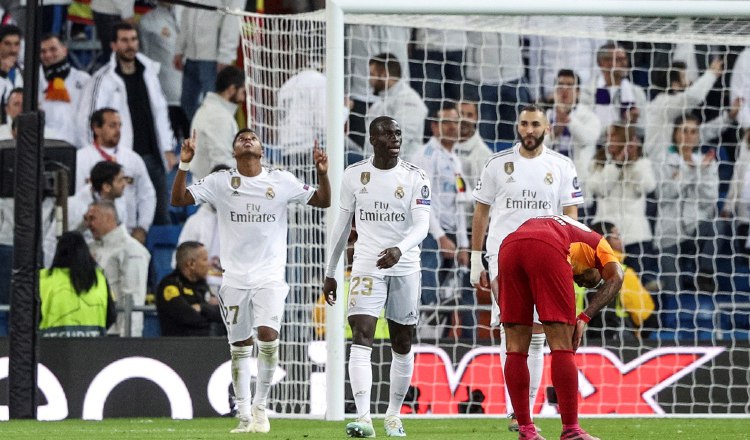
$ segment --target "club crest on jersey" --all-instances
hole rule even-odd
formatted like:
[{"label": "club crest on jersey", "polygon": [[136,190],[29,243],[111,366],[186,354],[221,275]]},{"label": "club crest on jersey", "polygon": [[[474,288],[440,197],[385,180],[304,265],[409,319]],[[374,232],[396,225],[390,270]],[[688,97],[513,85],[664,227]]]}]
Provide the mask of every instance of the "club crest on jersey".
[{"label": "club crest on jersey", "polygon": [[430,190],[428,186],[426,185],[424,185],[421,189],[421,195],[423,199],[425,199],[429,198],[430,194]]},{"label": "club crest on jersey", "polygon": [[553,182],[553,177],[552,173],[548,172],[545,176],[544,181],[547,185],[551,185]]},{"label": "club crest on jersey", "polygon": [[274,192],[272,187],[268,187],[266,192],[265,194],[266,198],[270,200],[274,198],[275,196],[275,192]]},{"label": "club crest on jersey", "polygon": [[241,181],[241,180],[239,176],[233,176],[232,178],[231,176],[230,184],[232,188],[236,190],[237,189],[240,187]]},{"label": "club crest on jersey", "polygon": [[362,172],[360,178],[361,183],[364,185],[366,185],[370,180],[370,172]]},{"label": "club crest on jersey", "polygon": [[395,191],[395,197],[398,199],[402,199],[404,196],[405,195],[404,190],[402,186],[398,186],[396,190]]},{"label": "club crest on jersey", "polygon": [[504,169],[505,173],[509,175],[513,173],[514,171],[514,163],[512,162],[505,162],[504,167]]}]

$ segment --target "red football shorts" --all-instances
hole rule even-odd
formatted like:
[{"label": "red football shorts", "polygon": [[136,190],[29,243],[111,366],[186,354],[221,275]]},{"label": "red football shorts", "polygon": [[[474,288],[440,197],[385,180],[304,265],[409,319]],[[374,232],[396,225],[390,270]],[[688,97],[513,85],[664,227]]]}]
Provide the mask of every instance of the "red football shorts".
[{"label": "red football shorts", "polygon": [[498,261],[500,288],[499,301],[502,323],[511,323],[531,326],[533,322],[533,306],[536,305],[540,322],[561,322],[574,326],[576,318],[575,297],[572,268],[565,255],[547,243],[532,239],[516,241],[501,245]]}]

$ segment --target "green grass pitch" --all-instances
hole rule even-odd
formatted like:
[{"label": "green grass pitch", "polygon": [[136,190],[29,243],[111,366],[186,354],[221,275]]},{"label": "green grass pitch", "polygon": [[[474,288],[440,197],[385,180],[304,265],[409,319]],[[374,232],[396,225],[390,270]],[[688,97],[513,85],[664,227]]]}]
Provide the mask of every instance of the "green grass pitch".
[{"label": "green grass pitch", "polygon": [[[110,419],[98,422],[92,421],[68,420],[59,422],[16,421],[0,422],[0,439],[6,440],[15,439],[55,440],[62,439],[142,439],[146,440],[177,439],[192,440],[205,439],[250,438],[274,440],[284,440],[345,439],[344,422],[330,422],[315,420],[283,419],[271,419],[272,431],[268,434],[229,434],[229,430],[235,426],[235,420],[227,418],[209,418],[189,420],[153,419]],[[604,440],[710,440],[715,439],[750,440],[750,419],[674,419],[633,418],[629,419],[583,419],[581,424],[585,429]],[[484,440],[514,440],[518,436],[507,431],[505,419],[464,418],[444,419],[404,419],[404,426],[410,439],[448,440],[475,439]],[[538,419],[537,422],[548,440],[559,439],[560,427],[559,419]],[[385,437],[381,419],[376,419],[374,423],[378,437]]]}]

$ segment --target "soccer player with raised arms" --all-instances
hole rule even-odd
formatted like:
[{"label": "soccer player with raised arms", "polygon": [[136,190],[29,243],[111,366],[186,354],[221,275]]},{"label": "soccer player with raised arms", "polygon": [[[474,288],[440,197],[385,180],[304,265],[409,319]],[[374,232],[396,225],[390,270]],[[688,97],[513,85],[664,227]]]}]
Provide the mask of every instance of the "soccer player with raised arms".
[{"label": "soccer player with raised arms", "polygon": [[342,181],[340,211],[331,236],[323,293],[331,306],[336,300],[337,283],[334,277],[335,267],[345,247],[353,219],[356,223],[358,238],[355,245],[348,304],[348,320],[354,334],[348,364],[349,377],[357,411],[357,420],[346,425],[346,433],[351,437],[376,437],[370,414],[372,379],[371,351],[377,320],[384,306],[389,329],[393,359],[390,368],[390,396],[384,424],[387,437],[402,437],[406,436],[399,414],[414,368],[414,355],[411,349],[412,340],[419,313],[421,282],[419,245],[427,235],[429,226],[431,191],[429,180],[421,169],[399,158],[402,141],[402,131],[396,120],[382,115],[371,122],[369,132],[374,156],[346,168]]},{"label": "soccer player with raised arms", "polygon": [[[496,153],[488,159],[473,193],[476,203],[472,226],[470,281],[476,288],[480,287],[480,279],[485,288],[498,277],[497,255],[501,244],[507,235],[514,231],[526,220],[541,215],[564,214],[572,218],[577,218],[577,205],[584,202],[573,161],[542,144],[550,127],[545,114],[539,107],[531,105],[522,109],[517,122],[517,133],[521,141],[512,148]],[[541,324],[535,319],[528,359],[531,381],[529,403],[533,405],[541,381],[544,363],[544,349],[545,337]],[[509,426],[510,431],[518,431],[518,426],[510,399],[506,399],[507,413],[512,420]],[[489,264],[489,281],[482,265],[482,250],[487,232],[486,257]],[[492,326],[499,324],[499,310],[493,294]],[[501,360],[505,365],[506,342],[503,334],[501,345]]]},{"label": "soccer player with raised arms", "polygon": [[[220,257],[224,271],[222,284],[218,295],[230,343],[232,379],[238,407],[239,423],[232,433],[258,432],[267,433],[271,429],[265,410],[272,377],[278,363],[278,337],[289,287],[284,278],[287,252],[287,203],[302,203],[321,208],[330,206],[330,186],[327,175],[329,157],[315,144],[312,152],[319,181],[317,189],[301,182],[290,172],[266,168],[262,165],[263,147],[254,130],[242,129],[236,135],[233,142],[233,155],[236,161],[236,168],[214,172],[186,189],[186,175],[196,150],[195,133],[183,142],[180,155],[180,164],[173,184],[171,200],[174,206],[185,206],[198,203],[209,203],[216,209],[221,246]],[[250,388],[252,345],[258,343],[256,396],[252,401]]]}]

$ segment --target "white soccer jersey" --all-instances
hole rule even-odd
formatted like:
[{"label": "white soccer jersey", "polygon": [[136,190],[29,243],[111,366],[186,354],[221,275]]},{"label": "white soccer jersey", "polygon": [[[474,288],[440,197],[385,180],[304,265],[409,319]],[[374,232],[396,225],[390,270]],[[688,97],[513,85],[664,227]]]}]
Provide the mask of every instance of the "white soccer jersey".
[{"label": "white soccer jersey", "polygon": [[376,264],[380,252],[397,244],[410,232],[413,226],[412,210],[421,209],[430,210],[431,185],[423,170],[410,163],[400,159],[396,166],[388,170],[382,170],[375,167],[371,158],[349,166],[344,173],[341,190],[341,210],[353,212],[358,235],[353,264],[353,272],[394,276],[411,274],[420,270],[420,251],[418,246],[404,251],[398,263],[389,269],[377,269]]},{"label": "white soccer jersey", "polygon": [[301,182],[288,171],[263,169],[259,176],[251,177],[242,176],[236,169],[217,171],[187,188],[197,203],[209,203],[216,208],[221,247],[220,258],[224,270],[223,283],[231,287],[244,289],[258,286],[267,281],[284,280],[287,250],[287,203],[306,203],[312,196],[315,189]]},{"label": "white soccer jersey", "polygon": [[520,142],[511,149],[494,154],[486,163],[479,182],[473,192],[473,196],[477,201],[491,206],[490,215],[491,219],[487,239],[487,254],[494,257],[498,254],[500,245],[506,236],[517,229],[525,220],[542,215],[561,214],[564,206],[583,204],[583,197],[573,162],[568,158],[543,146],[541,154],[531,160],[520,155]]}]

